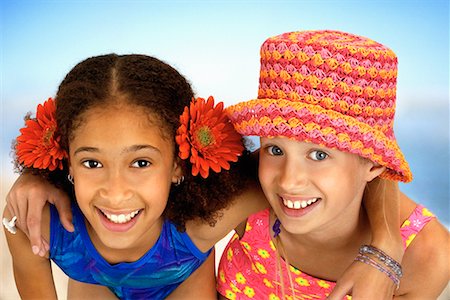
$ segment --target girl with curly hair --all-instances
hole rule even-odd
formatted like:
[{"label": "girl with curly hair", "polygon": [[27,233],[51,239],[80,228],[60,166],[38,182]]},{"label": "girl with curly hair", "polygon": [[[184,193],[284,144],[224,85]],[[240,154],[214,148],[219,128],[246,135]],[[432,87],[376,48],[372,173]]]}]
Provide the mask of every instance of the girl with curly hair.
[{"label": "girl with curly hair", "polygon": [[[159,299],[167,297],[207,259],[215,243],[233,227],[233,218],[227,218],[226,233],[220,223],[213,227],[220,211],[228,207],[235,196],[245,197],[258,192],[247,163],[241,136],[235,132],[221,105],[214,106],[213,98],[193,100],[193,93],[186,79],[170,66],[154,58],[141,55],[117,55],[111,54],[89,58],[81,62],[70,71],[60,85],[55,100],[51,99],[38,107],[36,119],[28,119],[15,145],[18,167],[45,176],[57,186],[62,187],[71,198],[71,211],[73,215],[74,231],[70,232],[64,229],[53,206],[47,205],[43,212],[42,231],[45,239],[49,240],[49,257],[34,256],[26,245],[31,244],[20,229],[14,236],[8,231],[7,238],[13,261],[16,283],[22,298],[52,299],[56,297],[49,260],[55,262],[70,278],[81,282],[106,286],[120,299]],[[226,211],[238,215],[263,198],[252,195],[246,206]],[[5,217],[12,217],[6,209]],[[235,164],[239,156],[242,163]]]}]

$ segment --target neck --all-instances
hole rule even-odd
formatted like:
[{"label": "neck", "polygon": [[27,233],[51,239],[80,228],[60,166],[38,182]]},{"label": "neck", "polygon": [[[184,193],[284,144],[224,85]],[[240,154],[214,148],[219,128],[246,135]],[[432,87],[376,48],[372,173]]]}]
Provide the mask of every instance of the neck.
[{"label": "neck", "polygon": [[107,262],[111,264],[115,264],[123,262],[134,262],[138,260],[150,250],[156,243],[161,233],[164,220],[163,218],[158,219],[147,232],[145,236],[143,236],[132,246],[126,248],[120,249],[116,248],[112,248],[102,242],[98,235],[86,219],[85,220],[86,225],[88,233],[92,242],[94,246],[98,252]]},{"label": "neck", "polygon": [[286,240],[299,246],[308,248],[332,250],[334,251],[346,248],[359,248],[359,246],[370,241],[371,237],[370,225],[364,208],[360,206],[354,213],[349,212],[346,216],[335,220],[329,224],[323,226],[314,231],[303,234],[292,234],[282,229],[280,237],[282,240]]}]

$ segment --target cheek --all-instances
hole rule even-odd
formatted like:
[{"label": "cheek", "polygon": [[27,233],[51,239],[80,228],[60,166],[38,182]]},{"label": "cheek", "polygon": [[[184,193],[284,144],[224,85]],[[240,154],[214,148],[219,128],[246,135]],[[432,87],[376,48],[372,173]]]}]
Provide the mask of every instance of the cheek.
[{"label": "cheek", "polygon": [[84,176],[77,176],[77,178],[75,181],[74,188],[75,196],[77,203],[82,204],[87,202],[91,199],[93,198],[93,193],[94,193],[93,189],[93,185],[92,181],[87,180],[82,177]]},{"label": "cheek", "polygon": [[274,167],[273,168],[273,163],[269,162],[270,161],[262,156],[261,155],[259,162],[258,173],[259,181],[263,188],[270,182],[272,177],[275,175],[273,171]]},{"label": "cheek", "polygon": [[347,167],[349,168],[341,168],[333,172],[329,172],[327,175],[321,174],[317,174],[316,178],[320,179],[320,185],[323,190],[336,195],[340,195],[346,199],[352,199],[363,191],[366,184],[361,175],[358,169]]}]

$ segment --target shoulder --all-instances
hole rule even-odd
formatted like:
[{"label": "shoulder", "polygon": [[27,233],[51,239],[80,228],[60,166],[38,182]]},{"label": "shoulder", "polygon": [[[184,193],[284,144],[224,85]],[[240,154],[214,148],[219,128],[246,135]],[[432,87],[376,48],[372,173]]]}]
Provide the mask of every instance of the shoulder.
[{"label": "shoulder", "polygon": [[[406,250],[402,263],[404,272],[399,293],[413,297],[419,297],[423,298],[432,297],[437,297],[444,288],[449,279],[449,264],[450,236],[448,230],[434,217],[418,234]],[[402,216],[408,215],[407,218],[414,208],[416,204],[408,198],[408,203],[402,206]]]},{"label": "shoulder", "polygon": [[232,230],[236,228],[240,224],[250,215],[268,207],[268,203],[258,183],[254,182],[246,188],[245,191],[234,197],[232,204],[226,208],[221,210],[217,213],[218,217],[217,222],[212,226],[200,219],[193,220],[186,223],[186,230],[193,241],[201,249],[208,249],[228,234]]}]

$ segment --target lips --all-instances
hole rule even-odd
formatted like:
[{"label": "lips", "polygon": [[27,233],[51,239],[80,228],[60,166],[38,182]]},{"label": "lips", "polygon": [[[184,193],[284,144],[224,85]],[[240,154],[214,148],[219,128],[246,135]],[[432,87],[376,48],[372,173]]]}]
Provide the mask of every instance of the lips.
[{"label": "lips", "polygon": [[105,228],[111,231],[118,232],[124,232],[130,230],[136,223],[138,219],[141,214],[142,209],[124,211],[119,213],[117,212],[113,212],[103,209],[97,208],[98,214],[100,218],[101,222]]},{"label": "lips", "polygon": [[304,197],[284,196],[278,195],[281,203],[281,208],[286,215],[290,217],[294,217],[296,218],[301,217],[306,215],[314,209],[321,202],[322,198],[318,197]]}]

